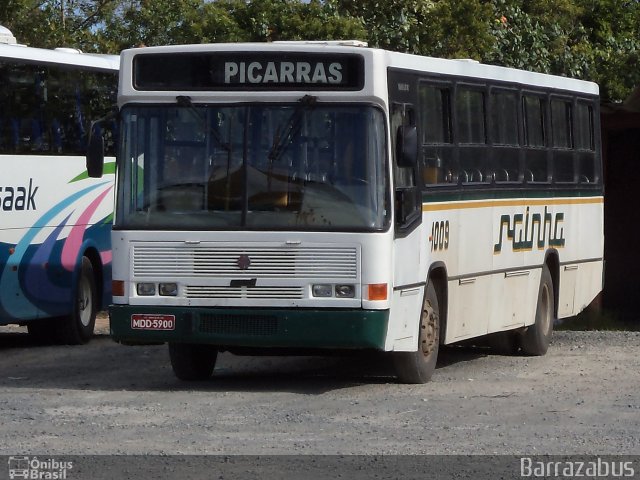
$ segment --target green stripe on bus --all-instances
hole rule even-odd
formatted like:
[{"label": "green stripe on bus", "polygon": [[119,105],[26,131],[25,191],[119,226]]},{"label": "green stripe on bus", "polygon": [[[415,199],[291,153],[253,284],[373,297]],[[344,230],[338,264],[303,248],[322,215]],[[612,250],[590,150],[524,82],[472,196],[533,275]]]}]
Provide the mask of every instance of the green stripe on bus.
[{"label": "green stripe on bus", "polygon": [[569,189],[565,190],[539,187],[535,190],[531,189],[511,190],[470,190],[462,191],[457,189],[454,191],[423,191],[422,196],[422,203],[429,203],[455,202],[485,200],[489,201],[496,200],[523,199],[542,199],[565,198],[593,198],[602,197],[603,193],[602,189],[577,189],[573,190]]},{"label": "green stripe on bus", "polygon": [[[336,349],[384,349],[389,317],[389,310],[370,310],[246,308],[171,307],[151,306],[111,305],[109,309],[111,334],[114,340],[125,343],[142,343],[169,342],[207,344],[229,347]],[[144,318],[173,319],[175,326],[170,330],[159,330],[145,329]]]},{"label": "green stripe on bus", "polygon": [[[116,163],[114,162],[109,162],[104,164],[103,170],[103,174],[115,174],[116,167]],[[71,183],[89,178],[88,176],[88,172],[86,170],[68,182]]]}]

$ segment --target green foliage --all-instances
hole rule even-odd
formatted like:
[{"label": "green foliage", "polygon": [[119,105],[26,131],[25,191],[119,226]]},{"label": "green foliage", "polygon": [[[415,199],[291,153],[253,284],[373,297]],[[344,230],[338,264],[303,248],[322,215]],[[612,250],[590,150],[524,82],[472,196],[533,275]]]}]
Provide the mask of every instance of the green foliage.
[{"label": "green foliage", "polygon": [[237,14],[236,19],[241,29],[247,33],[249,41],[308,40],[323,40],[361,38],[365,37],[366,33],[360,22],[353,18],[338,15],[336,8],[332,3],[313,0],[308,3],[303,3],[297,0],[264,0],[259,2],[243,2],[245,8],[236,10]]},{"label": "green foliage", "polygon": [[0,5],[0,23],[12,30],[20,43],[47,48],[62,46],[79,48],[85,51],[117,52],[124,48],[168,44],[290,40],[355,39],[368,41],[371,46],[405,52],[449,58],[473,58],[484,62],[592,80],[600,83],[603,99],[622,100],[640,83],[640,2],[635,0],[305,0],[5,0]]},{"label": "green foliage", "polygon": [[482,53],[491,43],[490,32],[488,27],[492,11],[489,4],[480,0],[438,1],[412,0],[383,1],[373,0],[336,0],[335,3],[342,14],[361,19],[368,33],[368,40],[371,46],[410,53],[452,58],[459,57],[480,59]]},{"label": "green foliage", "polygon": [[595,81],[600,84],[602,97],[608,100],[622,100],[628,95],[632,88],[640,83],[639,53],[640,49],[640,2],[619,0],[497,0],[493,2],[494,14],[492,29],[496,42],[482,57],[485,62]]}]

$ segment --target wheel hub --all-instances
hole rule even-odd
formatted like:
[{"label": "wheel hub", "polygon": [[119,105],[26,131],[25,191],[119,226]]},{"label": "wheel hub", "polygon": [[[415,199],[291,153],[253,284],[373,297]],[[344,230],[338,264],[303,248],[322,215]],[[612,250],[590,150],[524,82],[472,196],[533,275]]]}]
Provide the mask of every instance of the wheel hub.
[{"label": "wheel hub", "polygon": [[420,334],[420,347],[424,356],[429,356],[436,348],[438,321],[438,317],[430,303],[427,301],[424,308],[420,326],[421,329]]}]

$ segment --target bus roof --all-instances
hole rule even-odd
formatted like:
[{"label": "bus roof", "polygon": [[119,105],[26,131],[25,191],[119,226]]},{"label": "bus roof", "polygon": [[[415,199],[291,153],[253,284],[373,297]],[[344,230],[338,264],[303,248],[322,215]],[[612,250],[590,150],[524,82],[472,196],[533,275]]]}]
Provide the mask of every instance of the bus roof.
[{"label": "bus roof", "polygon": [[440,75],[448,75],[476,79],[496,80],[523,86],[528,85],[546,88],[579,92],[590,95],[598,95],[599,91],[598,85],[593,82],[506,67],[484,64],[472,60],[460,59],[445,59],[394,52],[371,48],[352,42],[275,42],[271,43],[232,43],[185,45],[150,47],[137,48],[124,50],[121,55],[122,66],[129,64],[137,54],[226,52],[269,53],[277,52],[320,53],[352,53],[362,55],[366,63],[374,68],[395,68]]},{"label": "bus roof", "polygon": [[77,50],[67,48],[55,49],[43,49],[14,44],[0,44],[0,60],[10,59],[27,63],[42,64],[63,65],[84,67],[91,69],[110,71],[117,71],[119,68],[119,55],[114,55],[94,54],[82,53]]}]

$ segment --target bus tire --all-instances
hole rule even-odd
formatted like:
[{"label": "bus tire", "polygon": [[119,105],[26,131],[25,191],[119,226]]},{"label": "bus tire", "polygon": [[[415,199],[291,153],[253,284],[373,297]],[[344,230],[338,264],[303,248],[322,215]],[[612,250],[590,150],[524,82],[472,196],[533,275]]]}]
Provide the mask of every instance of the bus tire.
[{"label": "bus tire", "polygon": [[394,352],[394,364],[398,380],[403,383],[414,384],[423,384],[430,380],[436,367],[439,345],[440,324],[439,307],[437,296],[433,282],[429,281],[426,288],[419,328],[418,349],[413,352]]},{"label": "bus tire", "polygon": [[169,353],[171,363],[175,376],[181,380],[188,381],[202,381],[210,378],[214,369],[217,357],[217,350],[214,346],[201,344],[168,343]]},{"label": "bus tire", "polygon": [[88,258],[83,256],[78,279],[75,288],[72,300],[72,310],[70,315],[62,319],[60,327],[60,339],[62,343],[72,345],[86,344],[93,335],[96,319],[98,302],[96,285],[92,263]]},{"label": "bus tire", "polygon": [[547,352],[553,329],[555,305],[553,282],[548,266],[545,264],[542,271],[537,301],[535,319],[535,323],[526,328],[521,338],[521,345],[522,353],[526,355],[538,356],[543,355]]}]

